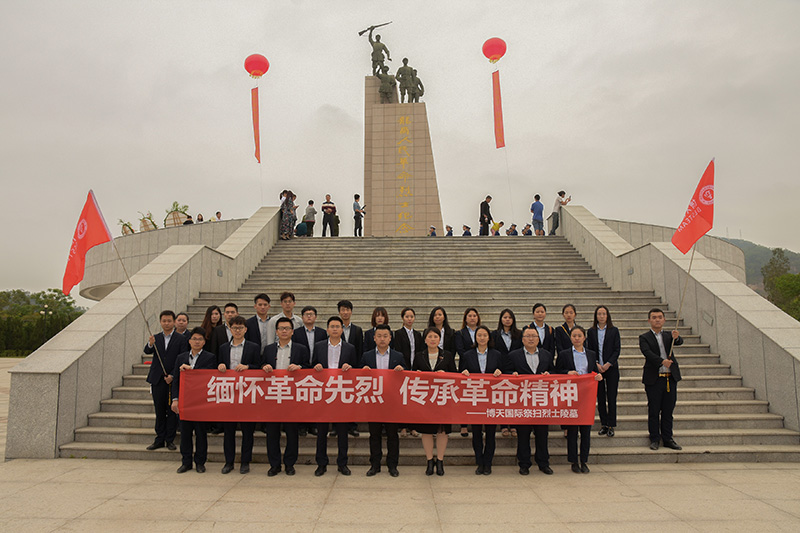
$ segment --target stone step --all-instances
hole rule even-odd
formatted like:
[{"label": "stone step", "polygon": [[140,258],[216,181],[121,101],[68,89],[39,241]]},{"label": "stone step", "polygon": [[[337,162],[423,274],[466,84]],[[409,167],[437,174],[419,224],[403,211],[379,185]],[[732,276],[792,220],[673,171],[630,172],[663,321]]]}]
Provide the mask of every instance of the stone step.
[{"label": "stone step", "polygon": [[[682,377],[685,378],[689,376],[719,376],[730,375],[730,365],[720,364],[684,364],[681,361],[680,368]],[[626,366],[620,365],[620,373],[621,377],[641,377],[642,373],[642,366]]]}]

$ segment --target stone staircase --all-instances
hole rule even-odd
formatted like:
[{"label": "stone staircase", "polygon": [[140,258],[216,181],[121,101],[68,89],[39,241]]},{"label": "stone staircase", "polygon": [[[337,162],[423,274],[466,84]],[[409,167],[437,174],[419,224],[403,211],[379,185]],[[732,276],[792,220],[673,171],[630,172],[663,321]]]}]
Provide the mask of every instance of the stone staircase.
[{"label": "stone staircase", "polygon": [[[252,316],[252,296],[263,291],[273,298],[272,314],[279,311],[279,293],[288,289],[296,295],[298,314],[303,305],[315,305],[320,323],[336,312],[336,303],[345,297],[354,303],[353,322],[368,329],[372,309],[378,305],[388,308],[393,329],[400,327],[399,311],[408,304],[417,310],[417,329],[422,329],[433,306],[445,306],[452,327],[460,329],[463,310],[470,305],[478,308],[484,323],[495,329],[500,311],[508,306],[516,313],[519,326],[530,321],[532,303],[542,302],[548,307],[550,325],[561,324],[560,309],[567,302],[577,306],[577,323],[590,327],[594,306],[605,303],[622,334],[621,376],[616,437],[593,436],[591,450],[593,463],[737,461],[800,461],[800,434],[784,428],[781,414],[771,413],[767,402],[754,399],[754,389],[747,387],[689,327],[678,326],[686,344],[677,348],[682,374],[675,417],[676,439],[684,448],[680,453],[663,448],[655,452],[647,449],[646,400],[641,378],[642,357],[638,349],[638,335],[647,329],[646,312],[655,305],[665,309],[670,328],[676,317],[652,292],[612,292],[566,240],[560,237],[541,238],[378,238],[298,239],[278,242],[237,293],[201,293],[188,310],[191,325],[199,324],[208,305],[236,302],[244,316]],[[143,355],[123,382],[75,434],[75,442],[60,446],[61,457],[180,460],[178,452],[143,450],[153,440],[152,404],[145,379],[148,357]],[[448,444],[447,463],[473,464],[471,440],[453,433]],[[350,439],[350,464],[367,464],[369,452],[366,424],[360,424],[361,437]],[[423,464],[425,458],[418,438],[401,439],[401,464]],[[516,439],[498,436],[495,464],[515,464]],[[553,463],[566,463],[565,439],[557,428],[551,429],[550,448]],[[300,463],[313,463],[315,437],[301,438]],[[209,461],[222,462],[222,436],[209,436]],[[255,462],[266,462],[265,435],[257,431],[254,452]],[[336,439],[329,439],[333,455]]]}]

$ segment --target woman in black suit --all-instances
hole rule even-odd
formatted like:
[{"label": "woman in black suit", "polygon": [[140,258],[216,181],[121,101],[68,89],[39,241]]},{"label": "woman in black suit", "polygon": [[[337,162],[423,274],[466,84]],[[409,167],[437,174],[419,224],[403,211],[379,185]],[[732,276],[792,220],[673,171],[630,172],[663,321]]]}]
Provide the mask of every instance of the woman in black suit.
[{"label": "woman in black suit", "polygon": [[562,309],[562,315],[565,323],[555,328],[555,353],[557,354],[564,350],[568,349],[572,346],[571,337],[571,333],[574,328],[577,325],[575,320],[577,315],[575,306],[572,304],[565,304]]},{"label": "woman in black suit", "polygon": [[[452,353],[439,348],[441,334],[437,328],[427,328],[422,335],[425,346],[415,357],[412,370],[432,372],[457,372],[454,358]],[[451,430],[450,424],[419,424],[416,429],[422,436],[422,442],[427,460],[426,476],[433,475],[435,466],[437,476],[444,475],[443,461],[448,441],[448,435]],[[436,435],[436,448],[437,456],[435,461],[433,457],[434,435]]]},{"label": "woman in black suit", "polygon": [[[499,317],[497,329],[492,334],[494,348],[499,352],[504,361],[508,354],[512,351],[522,348],[522,333],[517,327],[515,315],[511,309],[506,308],[502,310]],[[509,430],[512,437],[516,437],[517,433],[516,428],[510,428],[504,423],[501,427],[501,434],[505,437],[509,437]]]},{"label": "woman in black suit", "polygon": [[449,324],[445,309],[438,305],[431,310],[427,327],[430,328],[435,328],[439,330],[441,335],[439,345],[440,348],[455,355],[456,351],[455,331]]},{"label": "woman in black suit", "polygon": [[[372,328],[364,333],[364,345],[363,349],[365,353],[376,348],[376,345],[374,341],[375,327],[381,324],[389,325],[389,318],[387,310],[383,307],[376,307],[373,311],[371,321]],[[358,355],[361,357],[362,353]]]},{"label": "woman in black suit", "polygon": [[[475,346],[467,351],[460,360],[459,370],[466,376],[473,374],[491,374],[496,377],[501,375],[501,353],[492,348],[492,342],[490,330],[485,326],[479,326],[475,333]],[[473,424],[472,429],[473,433],[472,442],[477,464],[476,475],[490,475],[492,471],[492,463],[495,451],[496,424],[487,425]],[[485,431],[485,441],[483,435]]]},{"label": "woman in black suit", "polygon": [[618,362],[621,350],[621,342],[619,330],[613,324],[610,312],[606,306],[600,305],[595,309],[593,325],[587,333],[586,347],[598,354],[597,371],[603,375],[603,380],[598,385],[597,393],[598,411],[601,424],[599,435],[607,435],[612,438],[615,434],[617,408],[616,403],[620,377]]},{"label": "woman in black suit", "polygon": [[[461,358],[465,352],[469,350],[474,344],[474,337],[477,327],[481,325],[481,319],[478,310],[473,307],[469,307],[464,312],[462,322],[462,328],[455,333],[455,348],[458,360],[459,368],[463,370],[460,365]],[[461,437],[468,437],[468,425],[462,424],[460,430]]]},{"label": "woman in black suit", "polygon": [[[575,326],[570,337],[572,346],[560,352],[556,362],[556,374],[580,375],[595,372],[597,368],[597,353],[584,347],[586,336],[585,330],[579,326]],[[589,425],[573,425],[567,426],[567,440],[568,460],[572,465],[572,471],[576,473],[590,473],[587,465],[590,447],[591,424]],[[598,373],[595,378],[598,382],[602,380],[603,375]],[[580,457],[578,453],[578,436],[580,432]]]}]

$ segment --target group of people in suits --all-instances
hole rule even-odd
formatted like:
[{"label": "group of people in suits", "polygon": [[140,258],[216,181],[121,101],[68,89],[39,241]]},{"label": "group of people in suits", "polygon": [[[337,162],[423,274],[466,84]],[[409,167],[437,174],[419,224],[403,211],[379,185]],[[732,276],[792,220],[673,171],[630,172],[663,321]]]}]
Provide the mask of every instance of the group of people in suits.
[{"label": "group of people in suits", "polygon": [[[255,316],[245,320],[234,303],[209,307],[202,326],[178,334],[173,311],[162,311],[160,318],[162,332],[150,338],[144,352],[155,354],[148,376],[156,412],[156,439],[148,449],[175,446],[181,372],[199,368],[217,368],[220,372],[260,369],[264,371],[338,368],[344,371],[354,368],[495,375],[594,374],[598,383],[597,402],[601,428],[599,434],[613,438],[616,424],[616,401],[620,376],[618,364],[621,348],[620,334],[606,305],[595,308],[592,327],[587,330],[576,324],[576,308],[571,303],[562,307],[563,324],[554,328],[546,323],[546,305],[538,303],[532,307],[533,321],[519,330],[513,310],[501,310],[496,330],[483,325],[477,308],[466,308],[458,331],[450,326],[444,307],[432,308],[424,331],[415,330],[415,309],[406,306],[401,312],[402,327],[392,332],[386,308],[374,308],[370,328],[365,331],[350,321],[353,307],[349,300],[339,301],[338,314],[327,319],[326,328],[316,326],[317,310],[312,306],[303,307],[300,318],[294,314],[295,295],[287,291],[281,294],[281,313],[269,318],[270,298],[263,293],[254,297]],[[648,426],[651,449],[657,449],[661,441],[668,448],[681,449],[673,439],[672,418],[680,372],[671,347],[683,343],[677,331],[663,332],[664,312],[654,308],[647,316],[652,329],[638,338],[645,359],[643,378],[648,400]],[[270,476],[295,473],[300,434],[316,434],[316,477],[326,474],[328,463],[328,435],[337,437],[337,470],[344,475],[352,474],[348,466],[348,436],[355,432],[355,423],[342,422],[310,424],[269,422],[265,424]],[[444,475],[444,461],[451,424],[400,424],[369,422],[370,466],[366,476],[379,474],[383,460],[382,435],[386,436],[386,465],[391,476],[398,476],[399,436],[420,436],[427,461],[426,475]],[[529,475],[534,460],[540,472],[550,475],[548,443],[549,428],[545,425],[515,425],[512,432],[517,438],[517,459],[520,475]],[[207,423],[180,420],[182,465],[177,472],[204,471],[207,454]],[[491,475],[496,445],[496,424],[471,425],[477,475]],[[569,461],[575,473],[588,473],[591,425],[581,426],[564,426]],[[249,473],[256,422],[239,422],[242,435],[240,473]],[[233,471],[237,422],[222,422],[225,461],[222,474]],[[280,447],[281,429],[287,435],[283,454]],[[535,437],[535,452],[531,453],[530,433]],[[468,425],[461,425],[461,435],[468,437]],[[193,454],[192,432],[196,441]]]}]

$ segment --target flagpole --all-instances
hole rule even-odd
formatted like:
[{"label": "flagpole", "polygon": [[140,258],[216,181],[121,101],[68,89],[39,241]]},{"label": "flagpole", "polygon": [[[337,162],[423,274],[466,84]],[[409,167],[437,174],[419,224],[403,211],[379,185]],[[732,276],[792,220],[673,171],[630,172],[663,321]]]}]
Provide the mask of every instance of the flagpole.
[{"label": "flagpole", "polygon": [[[686,277],[679,305],[679,307],[676,319],[676,324],[675,329],[677,330],[681,317],[682,308],[684,300],[688,286],[689,279],[694,257],[696,248],[696,244],[693,244],[692,247],[692,253],[691,253],[689,266],[687,270]],[[671,346],[669,355],[668,359],[672,358],[674,347],[674,342]]]}]

